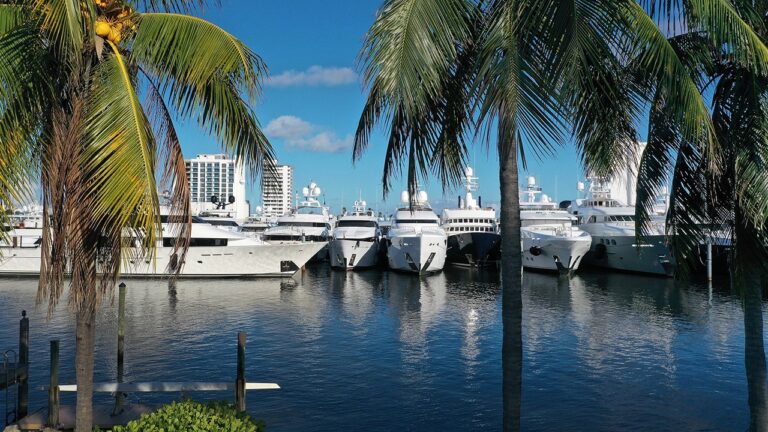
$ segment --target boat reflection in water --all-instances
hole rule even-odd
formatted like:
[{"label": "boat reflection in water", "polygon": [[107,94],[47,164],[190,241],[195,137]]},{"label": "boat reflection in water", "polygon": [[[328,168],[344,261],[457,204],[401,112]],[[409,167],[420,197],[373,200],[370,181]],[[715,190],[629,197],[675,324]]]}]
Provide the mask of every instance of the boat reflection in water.
[{"label": "boat reflection in water", "polygon": [[[426,279],[390,272],[335,272],[320,263],[288,280],[178,280],[173,292],[163,280],[127,280],[126,347],[126,381],[190,381],[227,379],[235,362],[233,348],[237,330],[248,333],[247,378],[280,383],[281,391],[255,393],[248,397],[252,415],[264,420],[270,429],[285,431],[324,430],[457,430],[497,430],[501,428],[501,296],[498,273],[449,268]],[[523,283],[523,394],[521,426],[525,430],[746,430],[749,419],[740,297],[716,286],[711,295],[705,287],[677,285],[674,280],[621,274],[585,273],[568,278],[525,272]],[[64,304],[47,322],[45,308],[34,308],[37,281],[29,279],[0,279],[0,298],[6,312],[0,314],[0,347],[14,347],[18,337],[18,311],[29,310],[33,335],[29,352],[45,357],[50,339],[62,339],[61,382],[74,383],[73,321]],[[116,305],[106,302],[100,311],[97,326],[96,380],[108,381],[114,376],[116,320]],[[48,378],[47,361],[32,362],[30,389],[45,385]],[[153,404],[172,401],[176,395],[146,394],[141,403]],[[46,392],[31,392],[30,408],[36,409],[47,404]],[[199,394],[195,399],[220,399],[228,396]],[[97,403],[111,403],[109,395],[97,396]]]}]

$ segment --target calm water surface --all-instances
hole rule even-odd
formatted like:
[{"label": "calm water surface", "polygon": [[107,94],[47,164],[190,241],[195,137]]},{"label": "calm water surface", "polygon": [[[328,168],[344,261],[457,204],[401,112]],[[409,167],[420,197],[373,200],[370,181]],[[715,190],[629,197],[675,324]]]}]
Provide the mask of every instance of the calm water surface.
[{"label": "calm water surface", "polygon": [[[127,280],[126,381],[234,381],[237,331],[248,332],[248,382],[278,382],[283,390],[248,392],[248,408],[253,416],[265,420],[270,431],[341,430],[498,430],[501,426],[501,300],[498,275],[451,270],[425,279],[383,272],[340,273],[319,266],[291,280],[219,281],[179,281],[175,294],[169,293],[167,282]],[[725,289],[678,285],[669,280],[617,274],[587,273],[569,278],[527,273],[523,287],[525,347],[522,422],[525,430],[613,431],[618,430],[690,431],[746,429],[748,417],[744,363],[742,310],[738,298]],[[61,338],[61,383],[74,383],[74,320],[62,305],[48,322],[45,308],[34,308],[36,281],[27,279],[0,279],[0,351],[17,347],[19,311],[30,311],[32,373],[31,388],[47,383],[49,339]],[[96,381],[115,380],[116,305],[105,305],[98,319]],[[133,402],[158,403],[178,398],[176,393],[131,395]],[[32,409],[46,405],[46,393],[34,390],[31,396]],[[196,399],[232,399],[226,394],[193,394]],[[72,394],[63,395],[64,403],[75,403]],[[107,404],[111,399],[102,395],[96,400]],[[3,395],[0,391],[0,409],[4,413]]]}]

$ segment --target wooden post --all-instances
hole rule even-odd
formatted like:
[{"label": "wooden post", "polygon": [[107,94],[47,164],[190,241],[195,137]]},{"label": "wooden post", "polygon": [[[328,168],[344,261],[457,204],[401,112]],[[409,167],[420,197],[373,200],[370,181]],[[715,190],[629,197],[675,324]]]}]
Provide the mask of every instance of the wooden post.
[{"label": "wooden post", "polygon": [[60,403],[59,398],[59,340],[50,340],[50,378],[48,400],[48,414],[47,425],[53,428],[57,427],[59,423],[59,407]]},{"label": "wooden post", "polygon": [[20,321],[19,348],[18,362],[20,367],[24,367],[26,371],[21,378],[18,383],[17,416],[15,416],[19,419],[26,417],[28,413],[28,386],[29,364],[29,320],[26,316],[26,311],[22,311],[22,317]]},{"label": "wooden post", "polygon": [[[118,318],[117,351],[117,382],[122,383],[124,379],[124,349],[125,327],[125,313],[126,291],[126,283],[119,283],[118,308]],[[115,395],[115,406],[113,412],[113,416],[122,413],[122,405],[124,398],[124,394],[118,391]]]},{"label": "wooden post", "polygon": [[245,356],[246,334],[245,332],[238,332],[237,359],[237,377],[235,387],[235,392],[236,406],[238,411],[243,412],[246,410],[245,388]]}]

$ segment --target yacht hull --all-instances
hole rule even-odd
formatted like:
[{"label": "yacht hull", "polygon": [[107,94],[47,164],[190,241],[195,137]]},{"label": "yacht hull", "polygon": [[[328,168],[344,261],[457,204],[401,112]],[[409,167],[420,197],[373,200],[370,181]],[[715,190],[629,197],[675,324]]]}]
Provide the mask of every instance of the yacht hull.
[{"label": "yacht hull", "polygon": [[379,250],[379,241],[347,239],[334,239],[330,241],[328,248],[331,268],[349,270],[374,267],[378,264]]},{"label": "yacht hull", "polygon": [[402,234],[391,238],[388,244],[387,255],[389,267],[393,270],[421,274],[427,274],[441,271],[445,265],[446,257],[446,247],[447,241],[446,236],[442,234],[422,232],[416,232],[409,234]]},{"label": "yacht hull", "polygon": [[[327,244],[325,243],[305,243],[286,245],[263,245],[228,247],[193,247],[188,249],[179,277],[186,278],[245,278],[268,277],[290,277],[301,268]],[[41,249],[37,247],[23,248],[4,248],[0,263],[0,275],[37,276],[40,272]],[[122,265],[122,277],[169,277],[168,265],[173,259],[173,247],[161,247],[156,249],[156,258],[152,260],[129,260]]]},{"label": "yacht hull", "polygon": [[451,264],[464,267],[482,267],[497,266],[500,259],[500,254],[501,238],[499,234],[483,232],[471,232],[469,233],[462,233],[448,236],[447,243],[447,252],[446,261]]},{"label": "yacht hull", "polygon": [[643,273],[665,276],[673,276],[674,265],[671,259],[669,250],[665,243],[664,235],[647,236],[644,242],[638,248],[635,236],[593,236],[590,250],[584,258],[584,265],[630,272]]},{"label": "yacht hull", "polygon": [[591,236],[585,235],[568,237],[556,236],[522,230],[521,235],[523,266],[529,269],[566,273],[576,271],[591,247]]}]

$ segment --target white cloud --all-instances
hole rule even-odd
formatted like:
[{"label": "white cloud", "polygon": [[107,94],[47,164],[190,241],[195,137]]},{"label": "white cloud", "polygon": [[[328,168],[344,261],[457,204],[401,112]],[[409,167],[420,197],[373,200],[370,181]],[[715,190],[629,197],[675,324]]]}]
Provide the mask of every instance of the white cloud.
[{"label": "white cloud", "polygon": [[283,115],[269,122],[264,131],[269,136],[278,138],[293,139],[304,137],[311,133],[313,128],[311,124],[295,116],[287,115]]},{"label": "white cloud", "polygon": [[282,138],[287,148],[319,152],[335,153],[352,148],[353,144],[353,139],[352,135],[348,135],[341,139],[336,133],[314,125],[295,116],[285,115],[277,118],[269,122],[265,129],[265,133],[272,138]]},{"label": "white cloud", "polygon": [[336,86],[350,84],[354,83],[358,81],[358,75],[354,70],[348,67],[325,67],[314,65],[304,71],[288,70],[277,75],[271,76],[266,80],[266,85],[278,87],[301,86]]}]

